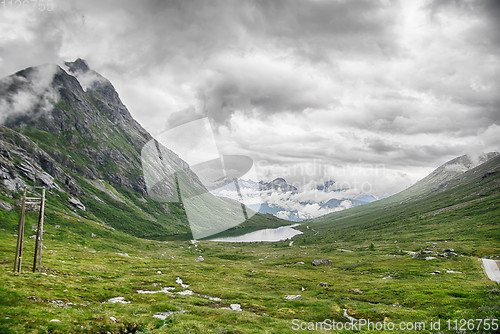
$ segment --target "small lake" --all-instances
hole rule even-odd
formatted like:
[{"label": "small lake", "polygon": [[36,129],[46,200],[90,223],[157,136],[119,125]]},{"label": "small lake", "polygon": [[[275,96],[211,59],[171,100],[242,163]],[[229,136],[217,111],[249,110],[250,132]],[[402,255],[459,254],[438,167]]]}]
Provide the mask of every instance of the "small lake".
[{"label": "small lake", "polygon": [[264,229],[244,234],[239,236],[229,237],[225,237],[210,239],[207,241],[228,242],[258,242],[262,241],[271,242],[286,240],[291,238],[296,235],[304,233],[300,231],[293,228],[301,224],[292,224],[294,225],[282,226],[277,228],[269,229]]}]

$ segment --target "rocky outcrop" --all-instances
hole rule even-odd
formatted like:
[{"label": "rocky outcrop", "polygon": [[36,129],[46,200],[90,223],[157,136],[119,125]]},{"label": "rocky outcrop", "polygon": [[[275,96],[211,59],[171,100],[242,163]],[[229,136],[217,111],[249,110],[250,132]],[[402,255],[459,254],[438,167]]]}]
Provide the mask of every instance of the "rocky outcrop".
[{"label": "rocky outcrop", "polygon": [[31,140],[23,135],[6,127],[0,126],[0,185],[12,192],[26,185],[25,179],[30,181],[30,186],[34,184],[61,191],[65,189],[68,193],[76,195],[82,191],[76,185],[75,179],[64,171],[54,159]]},{"label": "rocky outcrop", "polygon": [[312,261],[312,265],[314,266],[325,265],[332,265],[332,261],[328,259],[324,258],[326,259],[315,259]]},{"label": "rocky outcrop", "polygon": [[77,208],[83,211],[86,211],[86,207],[83,205],[79,199],[72,197],[71,196],[68,200],[68,202]]},{"label": "rocky outcrop", "polygon": [[[68,73],[55,64],[53,71],[47,71],[45,66],[28,68],[2,80],[0,86],[0,100],[11,112],[7,111],[2,119],[5,126],[37,140],[47,153],[38,163],[48,174],[59,180],[53,161],[57,161],[70,171],[89,179],[103,179],[115,185],[146,195],[146,186],[141,175],[140,153],[143,146],[152,138],[132,117],[121,101],[112,84],[106,79],[88,68],[83,60],[79,59],[73,63],[67,63]],[[55,99],[47,103],[35,102],[29,110],[15,112],[16,101],[23,96],[36,93],[35,87],[39,87],[39,81],[43,81],[45,85],[44,91],[51,91],[50,96]],[[40,78],[42,73],[53,78]],[[38,98],[33,95],[32,99]]]}]

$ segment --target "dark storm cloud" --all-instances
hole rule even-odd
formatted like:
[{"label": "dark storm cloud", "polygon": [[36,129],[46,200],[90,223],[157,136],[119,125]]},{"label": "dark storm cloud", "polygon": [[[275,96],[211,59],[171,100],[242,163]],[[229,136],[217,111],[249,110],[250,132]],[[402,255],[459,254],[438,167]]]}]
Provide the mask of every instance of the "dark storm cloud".
[{"label": "dark storm cloud", "polygon": [[356,56],[369,54],[375,57],[393,52],[398,48],[394,41],[394,25],[397,19],[394,9],[398,6],[397,1],[319,1],[307,2],[295,0],[281,0],[277,1],[258,1],[262,23],[256,27],[261,33],[273,35],[278,43],[293,49],[298,53],[305,56],[310,60],[321,60],[334,63],[334,56]]},{"label": "dark storm cloud", "polygon": [[[264,50],[272,52],[278,50],[295,61],[297,67],[307,63],[325,62],[330,70],[336,67],[338,58],[355,57],[379,57],[394,53],[398,46],[394,43],[395,5],[389,1],[232,1],[172,0],[143,2],[131,1],[108,1],[83,3],[79,2],[58,2],[60,10],[71,17],[69,39],[79,40],[85,46],[82,50],[89,62],[112,74],[128,75],[132,78],[138,75],[153,75],[163,68],[180,81],[186,78],[198,80],[197,96],[205,96],[209,101],[201,101],[210,109],[197,112],[209,114],[217,123],[226,124],[234,111],[240,109],[265,113],[302,111],[307,108],[316,108],[334,102],[334,96],[319,95],[313,92],[318,87],[303,85],[300,77],[292,78],[282,73],[284,81],[280,84],[267,84],[268,76],[276,75],[272,71],[262,72],[260,77],[248,77],[243,73],[257,70],[251,62],[236,62],[232,68],[227,68],[222,60],[229,54],[238,57],[254,57],[255,53]],[[207,78],[206,71],[216,75]],[[101,25],[107,22],[105,30]],[[97,33],[101,40],[95,40]]]},{"label": "dark storm cloud", "polygon": [[500,1],[496,0],[480,0],[476,1],[458,0],[431,0],[427,6],[429,12],[433,19],[439,21],[439,14],[444,16],[454,11],[464,16],[464,18],[472,18],[482,20],[484,24],[471,31],[464,37],[469,39],[475,44],[480,47],[484,47],[492,51],[500,47]]}]

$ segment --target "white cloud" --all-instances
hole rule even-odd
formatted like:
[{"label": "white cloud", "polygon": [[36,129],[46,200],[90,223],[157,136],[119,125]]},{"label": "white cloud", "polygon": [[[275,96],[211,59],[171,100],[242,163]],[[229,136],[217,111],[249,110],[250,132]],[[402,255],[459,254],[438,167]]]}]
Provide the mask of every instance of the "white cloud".
[{"label": "white cloud", "polygon": [[37,68],[14,77],[9,77],[5,78],[0,81],[0,89],[5,91],[13,86],[13,90],[8,94],[3,95],[0,99],[0,124],[4,124],[7,119],[11,116],[17,116],[30,113],[44,113],[50,110],[59,99],[59,93],[55,90],[51,84],[58,69],[57,65],[44,65]]}]

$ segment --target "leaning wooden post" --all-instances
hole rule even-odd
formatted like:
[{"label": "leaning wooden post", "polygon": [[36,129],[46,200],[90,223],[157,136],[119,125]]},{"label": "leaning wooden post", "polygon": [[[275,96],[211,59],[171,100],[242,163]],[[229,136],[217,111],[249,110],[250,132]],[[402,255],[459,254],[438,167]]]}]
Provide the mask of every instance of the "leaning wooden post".
[{"label": "leaning wooden post", "polygon": [[24,187],[21,207],[20,220],[19,218],[18,234],[16,252],[14,267],[14,272],[17,273],[15,272],[21,273],[22,254],[24,234],[25,207],[26,197],[26,187]]},{"label": "leaning wooden post", "polygon": [[33,266],[33,272],[37,271],[36,270],[37,264],[38,261],[38,272],[41,272],[41,263],[42,251],[43,229],[44,212],[45,192],[45,187],[43,187],[42,190],[42,194],[41,198],[39,218],[37,232],[35,247],[35,250]]}]

